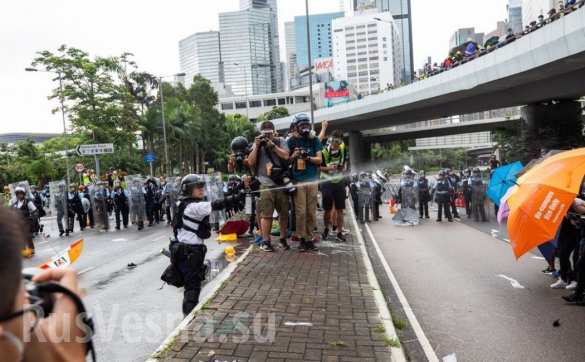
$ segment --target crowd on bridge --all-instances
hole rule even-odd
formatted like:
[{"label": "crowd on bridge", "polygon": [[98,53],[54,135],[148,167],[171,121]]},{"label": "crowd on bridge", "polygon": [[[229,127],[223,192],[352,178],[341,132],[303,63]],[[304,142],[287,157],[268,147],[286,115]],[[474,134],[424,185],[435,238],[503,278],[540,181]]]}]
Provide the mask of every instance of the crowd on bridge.
[{"label": "crowd on bridge", "polygon": [[470,39],[464,43],[450,50],[449,54],[442,63],[425,64],[423,69],[419,70],[415,80],[422,80],[452,69],[490,53],[511,43],[573,12],[585,5],[585,0],[566,0],[560,5],[560,9],[553,8],[548,12],[547,16],[541,15],[535,20],[526,25],[522,32],[516,34],[510,27],[505,36],[493,36],[486,40],[484,44],[480,44]]}]

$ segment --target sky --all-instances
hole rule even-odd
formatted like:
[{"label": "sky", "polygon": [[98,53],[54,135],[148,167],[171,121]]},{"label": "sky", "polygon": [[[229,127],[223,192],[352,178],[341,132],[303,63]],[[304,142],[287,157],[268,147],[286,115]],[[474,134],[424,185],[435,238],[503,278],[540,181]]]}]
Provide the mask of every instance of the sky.
[{"label": "sky", "polygon": [[[62,132],[61,116],[50,113],[57,105],[46,99],[53,85],[49,74],[24,72],[39,50],[55,50],[62,44],[77,47],[93,55],[110,56],[118,55],[126,51],[133,53],[140,68],[157,75],[173,74],[179,71],[178,41],[195,32],[218,30],[218,12],[238,10],[239,0],[139,0],[21,0],[0,2],[0,46],[2,58],[0,62],[0,133],[15,132]],[[413,34],[415,69],[421,67],[429,55],[436,61],[443,60],[448,51],[449,39],[455,29],[474,26],[479,32],[488,32],[496,28],[496,22],[506,19],[506,0],[412,0]],[[284,54],[284,22],[305,13],[304,0],[278,0],[281,48]],[[340,0],[310,0],[310,14],[340,11]],[[285,59],[281,53],[281,62]]]}]

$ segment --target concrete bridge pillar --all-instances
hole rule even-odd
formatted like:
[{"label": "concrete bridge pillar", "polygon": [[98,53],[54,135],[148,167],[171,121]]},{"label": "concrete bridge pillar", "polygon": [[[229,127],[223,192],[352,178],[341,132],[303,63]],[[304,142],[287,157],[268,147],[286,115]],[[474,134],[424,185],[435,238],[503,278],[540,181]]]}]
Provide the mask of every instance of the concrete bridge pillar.
[{"label": "concrete bridge pillar", "polygon": [[522,128],[521,137],[525,155],[527,159],[522,161],[528,162],[532,159],[540,157],[542,152],[546,152],[557,149],[569,149],[583,145],[583,118],[580,102],[569,100],[564,100],[556,103],[543,103],[527,105],[521,108]]},{"label": "concrete bridge pillar", "polygon": [[370,160],[370,143],[366,141],[366,140],[359,131],[349,131],[349,142],[348,146],[349,148],[350,168],[351,172],[358,172],[362,170]]}]

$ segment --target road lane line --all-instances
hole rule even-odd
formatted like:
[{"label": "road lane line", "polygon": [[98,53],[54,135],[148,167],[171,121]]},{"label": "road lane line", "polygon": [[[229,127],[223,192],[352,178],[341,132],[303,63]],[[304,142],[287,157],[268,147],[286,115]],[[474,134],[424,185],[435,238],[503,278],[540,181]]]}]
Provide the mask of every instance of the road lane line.
[{"label": "road lane line", "polygon": [[375,249],[388,276],[411,325],[423,349],[427,358],[431,362],[438,362],[440,361],[433,348],[430,342],[426,336],[411,307],[405,295],[399,285],[396,278],[384,256],[368,224],[365,224],[366,229]]},{"label": "road lane line", "polygon": [[[377,278],[367,251],[364,239],[361,230],[358,225],[353,208],[350,208],[351,219],[353,228],[359,243],[369,284],[373,289],[372,293],[379,312],[379,316],[386,332],[388,338],[399,340],[395,329],[390,311]],[[394,347],[391,347],[391,361],[396,362],[406,362],[406,358],[403,345],[401,344],[398,348]]]},{"label": "road lane line", "polygon": [[516,289],[525,289],[525,287],[521,285],[518,281],[505,275],[501,274],[498,274],[500,275],[496,275],[499,277],[509,281],[512,287]]},{"label": "road lane line", "polygon": [[78,275],[82,275],[86,273],[95,269],[97,268],[95,267],[89,267],[85,269],[79,272],[78,271]]}]

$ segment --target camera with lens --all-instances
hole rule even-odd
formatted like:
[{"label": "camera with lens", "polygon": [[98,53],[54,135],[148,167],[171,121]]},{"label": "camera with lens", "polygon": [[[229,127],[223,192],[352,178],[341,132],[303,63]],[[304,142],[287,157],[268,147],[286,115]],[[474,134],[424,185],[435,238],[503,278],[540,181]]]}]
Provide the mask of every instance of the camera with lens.
[{"label": "camera with lens", "polygon": [[309,156],[309,155],[308,151],[304,149],[300,149],[299,158],[303,160],[308,160]]},{"label": "camera with lens", "polygon": [[240,171],[244,169],[244,162],[246,158],[250,151],[248,140],[242,136],[238,136],[233,139],[231,143],[231,149],[234,155],[237,169]]}]

